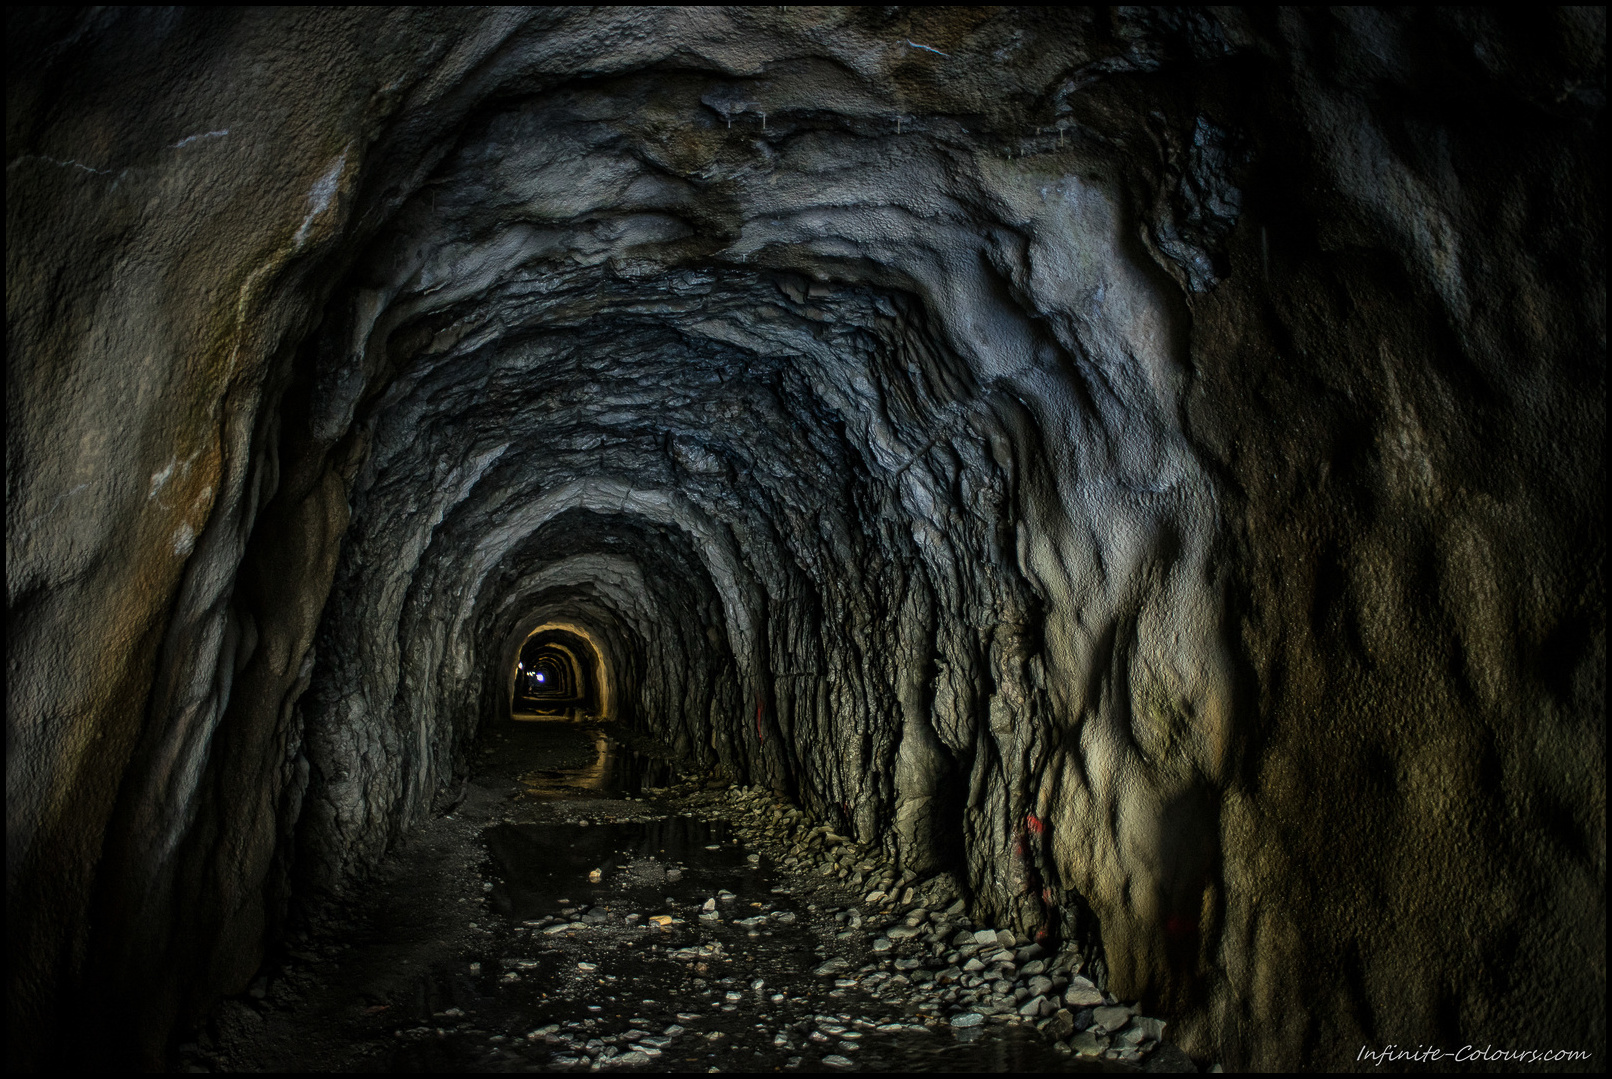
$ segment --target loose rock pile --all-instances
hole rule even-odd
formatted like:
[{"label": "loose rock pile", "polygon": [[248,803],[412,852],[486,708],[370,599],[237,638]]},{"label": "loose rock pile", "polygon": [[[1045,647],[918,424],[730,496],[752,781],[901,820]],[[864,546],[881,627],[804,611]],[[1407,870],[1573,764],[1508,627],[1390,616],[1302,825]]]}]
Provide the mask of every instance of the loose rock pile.
[{"label": "loose rock pile", "polygon": [[281,971],[267,971],[250,1000],[231,1001],[175,1062],[181,1070],[314,1071],[720,1070],[1055,1071],[1061,1067],[1186,1072],[1193,1063],[1162,1037],[1165,1026],[1104,994],[1098,965],[1068,946],[1048,952],[1019,935],[974,924],[950,876],[919,878],[892,869],[880,851],[845,837],[764,789],[711,788],[705,779],[631,796],[552,797],[591,765],[548,748],[548,785],[536,798],[507,784],[531,765],[532,747],[500,738],[459,808],[390,859],[372,889],[331,914]]},{"label": "loose rock pile", "polygon": [[[1066,1053],[1148,1066],[1148,1070],[1196,1070],[1181,1049],[1163,1040],[1166,1021],[1143,1015],[1138,1004],[1119,1002],[1087,974],[1090,959],[1071,943],[1051,951],[1021,933],[978,925],[969,917],[956,880],[947,873],[925,877],[895,868],[875,846],[839,834],[765,788],[736,786],[714,792],[700,779],[658,792],[693,815],[729,820],[745,844],[773,859],[784,873],[804,875],[821,911],[839,926],[814,973],[834,979],[837,993],[858,987],[889,1003],[907,1002],[909,1013],[962,1032],[992,1023],[1033,1024]],[[701,917],[721,918],[715,899]]]}]

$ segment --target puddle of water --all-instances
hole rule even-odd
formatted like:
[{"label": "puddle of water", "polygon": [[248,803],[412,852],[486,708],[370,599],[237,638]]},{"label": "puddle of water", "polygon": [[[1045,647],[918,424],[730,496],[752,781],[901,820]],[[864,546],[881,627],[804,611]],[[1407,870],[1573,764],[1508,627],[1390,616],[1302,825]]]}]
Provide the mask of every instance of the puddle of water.
[{"label": "puddle of water", "polygon": [[510,718],[518,722],[570,722],[575,723],[596,721],[600,718],[598,714],[572,707],[548,707],[530,700],[518,700]]},{"label": "puddle of water", "polygon": [[[729,824],[681,816],[638,823],[600,823],[587,827],[570,826],[559,828],[529,824],[500,824],[482,833],[500,880],[489,895],[495,911],[518,921],[556,914],[560,897],[571,900],[570,906],[638,904],[642,913],[663,909],[666,896],[684,903],[700,902],[724,888],[741,895],[766,894],[771,885],[770,876],[748,863],[742,850],[729,841]],[[590,881],[589,874],[599,870],[599,881]]]},{"label": "puddle of water", "polygon": [[[670,761],[644,754],[611,737],[598,727],[567,725],[564,730],[527,730],[518,732],[535,743],[574,740],[586,737],[591,744],[593,761],[579,766],[539,768],[523,773],[518,777],[528,797],[548,801],[593,797],[638,797],[646,787],[664,787],[671,783],[675,773]],[[565,747],[574,751],[582,751],[580,744]]]}]

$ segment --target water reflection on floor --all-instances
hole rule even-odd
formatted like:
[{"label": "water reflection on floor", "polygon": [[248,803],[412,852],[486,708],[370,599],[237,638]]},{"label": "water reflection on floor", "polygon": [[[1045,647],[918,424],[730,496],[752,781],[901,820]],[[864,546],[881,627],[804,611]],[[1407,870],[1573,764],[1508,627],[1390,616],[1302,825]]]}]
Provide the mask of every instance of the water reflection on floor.
[{"label": "water reflection on floor", "polygon": [[[834,884],[778,867],[771,851],[745,849],[726,819],[705,819],[659,806],[653,794],[676,779],[669,761],[634,749],[596,722],[515,723],[487,765],[519,781],[515,804],[528,807],[484,828],[487,913],[497,919],[496,943],[467,984],[461,976],[427,991],[434,1022],[451,999],[467,1013],[461,1036],[419,1040],[389,1062],[397,1068],[620,1070],[1094,1071],[1112,1069],[1056,1053],[1047,1039],[1027,1026],[997,1025],[964,1031],[924,1022],[898,1000],[886,1000],[815,971],[836,936]],[[478,1032],[511,1022],[488,1021],[498,1014],[522,1016],[513,1024],[530,1033],[489,1044]]]},{"label": "water reflection on floor", "polygon": [[[214,1046],[192,1046],[183,1059],[194,1069],[273,1072],[786,1071],[1017,1071],[1124,1070],[1059,1056],[1045,1038],[1029,1028],[1004,1023],[959,1033],[930,1007],[854,976],[886,962],[838,934],[835,911],[859,901],[838,882],[780,865],[781,850],[746,846],[724,798],[674,798],[658,791],[675,779],[666,758],[633,749],[619,728],[585,721],[508,723],[478,744],[466,793],[387,859],[366,891],[295,947],[257,1007],[237,1001]],[[830,954],[849,967],[817,974]]]},{"label": "water reflection on floor", "polygon": [[544,734],[561,737],[586,733],[590,739],[594,759],[586,764],[559,767],[543,766],[521,773],[518,777],[529,797],[545,800],[591,797],[640,796],[645,787],[663,787],[671,781],[673,770],[670,762],[647,755],[611,737],[602,726],[585,724],[580,727],[569,725],[561,731],[526,728],[513,735],[537,744]]},{"label": "water reflection on floor", "polygon": [[[659,907],[670,892],[682,893],[685,903],[695,904],[724,887],[760,888],[763,882],[728,837],[730,830],[724,822],[710,822],[680,816],[642,822],[558,828],[534,824],[504,824],[485,830],[484,836],[499,879],[489,896],[495,911],[520,922],[556,913],[556,901],[564,895],[581,908],[619,900],[634,886],[649,886],[642,899]],[[599,881],[588,880],[598,870]]]}]

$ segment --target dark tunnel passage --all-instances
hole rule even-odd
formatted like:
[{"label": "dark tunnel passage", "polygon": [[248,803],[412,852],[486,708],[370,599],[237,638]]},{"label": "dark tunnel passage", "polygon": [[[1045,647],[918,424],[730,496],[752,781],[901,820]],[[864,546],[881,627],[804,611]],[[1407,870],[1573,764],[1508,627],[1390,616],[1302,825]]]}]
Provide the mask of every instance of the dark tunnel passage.
[{"label": "dark tunnel passage", "polygon": [[518,718],[521,714],[558,715],[577,713],[597,716],[601,709],[601,661],[595,648],[583,634],[555,627],[544,627],[534,631],[520,648],[515,673],[511,713]]},{"label": "dark tunnel passage", "polygon": [[1048,1066],[1338,1070],[1387,1045],[1586,1052],[1547,1064],[1593,1071],[1605,1046],[1605,9],[379,8],[7,9],[7,1054],[11,1069],[705,1067],[1036,1070]]}]

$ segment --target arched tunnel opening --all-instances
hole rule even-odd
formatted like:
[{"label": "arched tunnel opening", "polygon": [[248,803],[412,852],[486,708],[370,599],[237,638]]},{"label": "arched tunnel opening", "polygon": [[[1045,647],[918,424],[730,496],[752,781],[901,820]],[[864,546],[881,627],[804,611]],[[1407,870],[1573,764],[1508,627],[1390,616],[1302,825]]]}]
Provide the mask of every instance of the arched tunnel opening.
[{"label": "arched tunnel opening", "polygon": [[1605,1046],[1604,19],[1603,9],[718,8],[7,9],[8,1066],[204,1070],[830,1070],[1337,1069],[1412,1063],[1403,1047],[1491,1047],[1459,1066],[1594,1068]]},{"label": "arched tunnel opening", "polygon": [[520,648],[514,673],[510,713],[513,719],[556,716],[576,719],[601,716],[601,660],[597,651],[584,634],[555,627],[545,627],[533,631]]}]

